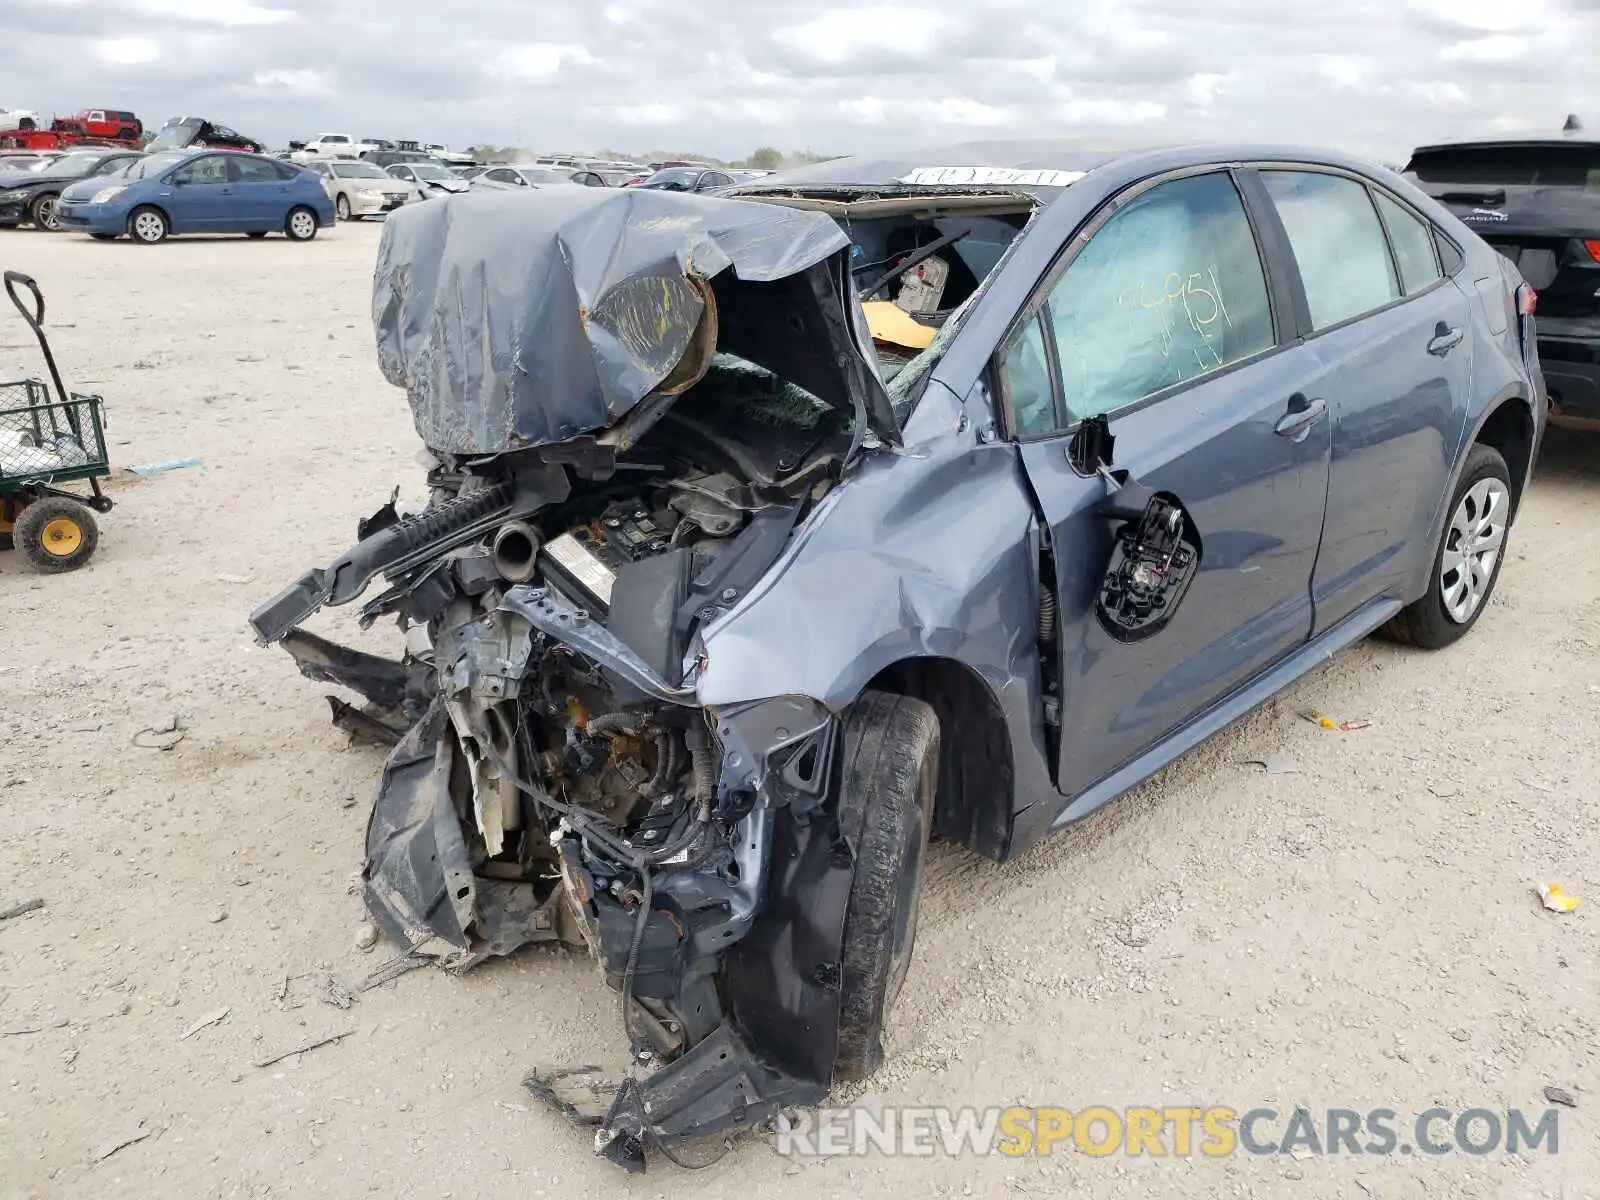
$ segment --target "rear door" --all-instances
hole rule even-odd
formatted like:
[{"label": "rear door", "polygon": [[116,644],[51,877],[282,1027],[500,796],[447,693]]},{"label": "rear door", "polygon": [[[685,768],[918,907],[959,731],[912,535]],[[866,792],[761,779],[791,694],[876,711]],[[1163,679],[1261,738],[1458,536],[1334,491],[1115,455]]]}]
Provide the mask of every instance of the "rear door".
[{"label": "rear door", "polygon": [[272,163],[266,160],[237,155],[232,162],[237,203],[230,215],[236,223],[233,227],[244,231],[273,231],[283,227],[287,213],[291,180]]},{"label": "rear door", "polygon": [[[1068,796],[1080,793],[1302,646],[1311,630],[1310,583],[1323,521],[1331,434],[1321,389],[1321,365],[1301,347],[1286,345],[1253,226],[1230,171],[1215,170],[1157,182],[1127,194],[1064,264],[1000,352],[997,369],[1010,427],[1052,536],[1061,704],[1058,785]],[[1114,440],[1113,466],[1182,503],[1199,535],[1199,568],[1162,629],[1132,644],[1112,634],[1096,611],[1117,525],[1100,512],[1113,488],[1074,462],[1073,432],[1102,415]]]},{"label": "rear door", "polygon": [[1372,600],[1391,597],[1409,600],[1421,558],[1431,555],[1439,510],[1467,419],[1472,372],[1471,301],[1441,270],[1431,227],[1402,201],[1358,177],[1321,168],[1262,169],[1256,176],[1286,234],[1298,272],[1295,300],[1308,350],[1325,368],[1325,394],[1333,421],[1327,516],[1313,582],[1316,633],[1327,629]]}]

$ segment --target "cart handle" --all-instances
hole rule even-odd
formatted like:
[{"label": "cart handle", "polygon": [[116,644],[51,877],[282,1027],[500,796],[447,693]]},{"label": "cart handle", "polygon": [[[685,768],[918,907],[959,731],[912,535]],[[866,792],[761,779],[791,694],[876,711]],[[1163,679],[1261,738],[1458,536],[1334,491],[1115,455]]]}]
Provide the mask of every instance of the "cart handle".
[{"label": "cart handle", "polygon": [[[6,292],[36,337],[49,370],[59,399],[64,405],[69,403],[69,398],[42,327],[45,310],[45,304],[41,289],[32,277],[16,271],[7,270],[2,274]],[[31,313],[17,289],[19,284],[32,294],[34,305]]]},{"label": "cart handle", "polygon": [[[35,279],[20,272],[7,270],[3,274],[4,286],[12,302],[30,325],[36,327],[43,324],[45,310],[45,302],[41,291]],[[34,311],[30,314],[17,290],[18,285],[27,288],[32,294],[34,302]]]}]

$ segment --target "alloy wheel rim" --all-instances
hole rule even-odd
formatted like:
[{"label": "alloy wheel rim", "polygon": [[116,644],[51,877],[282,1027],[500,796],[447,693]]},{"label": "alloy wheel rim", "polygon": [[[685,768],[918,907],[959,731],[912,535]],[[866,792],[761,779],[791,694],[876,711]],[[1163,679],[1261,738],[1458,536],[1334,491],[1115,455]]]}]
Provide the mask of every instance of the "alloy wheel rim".
[{"label": "alloy wheel rim", "polygon": [[49,231],[58,230],[59,222],[58,201],[53,197],[46,197],[39,202],[37,215],[40,228]]},{"label": "alloy wheel rim", "polygon": [[305,212],[297,212],[290,217],[291,228],[296,235],[301,238],[308,237],[311,231],[311,218]]},{"label": "alloy wheel rim", "polygon": [[1441,598],[1446,615],[1456,624],[1464,624],[1472,618],[1486,598],[1504,543],[1509,505],[1509,491],[1499,479],[1487,478],[1477,482],[1464,494],[1453,513],[1446,531],[1444,548],[1441,557],[1439,580]]},{"label": "alloy wheel rim", "polygon": [[134,225],[135,231],[142,240],[151,241],[158,240],[162,232],[162,223],[160,218],[153,213],[146,212],[138,215],[135,219]]}]

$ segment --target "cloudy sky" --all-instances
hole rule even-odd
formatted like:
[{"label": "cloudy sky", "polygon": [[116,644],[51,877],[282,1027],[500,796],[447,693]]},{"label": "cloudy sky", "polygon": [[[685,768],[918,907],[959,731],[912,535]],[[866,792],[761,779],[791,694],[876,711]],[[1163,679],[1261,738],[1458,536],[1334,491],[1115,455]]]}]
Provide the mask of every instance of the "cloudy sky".
[{"label": "cloudy sky", "polygon": [[1569,111],[1600,136],[1600,0],[963,0],[862,0],[261,0],[31,0],[7,6],[0,106],[51,113],[98,105],[133,109],[150,125],[175,115],[204,115],[276,145],[325,130],[465,145],[480,141],[545,149],[691,149],[731,158],[760,145],[838,153],[1018,134],[1080,136],[1089,142],[1255,138],[1328,144],[1393,159],[1420,141],[1504,132],[1555,133]]}]

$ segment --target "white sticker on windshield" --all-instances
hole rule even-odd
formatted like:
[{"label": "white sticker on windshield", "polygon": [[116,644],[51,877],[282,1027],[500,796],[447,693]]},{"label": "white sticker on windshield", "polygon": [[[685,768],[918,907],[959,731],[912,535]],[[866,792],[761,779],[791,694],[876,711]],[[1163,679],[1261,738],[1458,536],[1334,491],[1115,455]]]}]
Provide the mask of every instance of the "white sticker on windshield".
[{"label": "white sticker on windshield", "polygon": [[899,179],[900,183],[924,185],[1000,185],[1065,187],[1082,178],[1086,172],[1051,169],[1019,169],[979,166],[919,167]]}]

